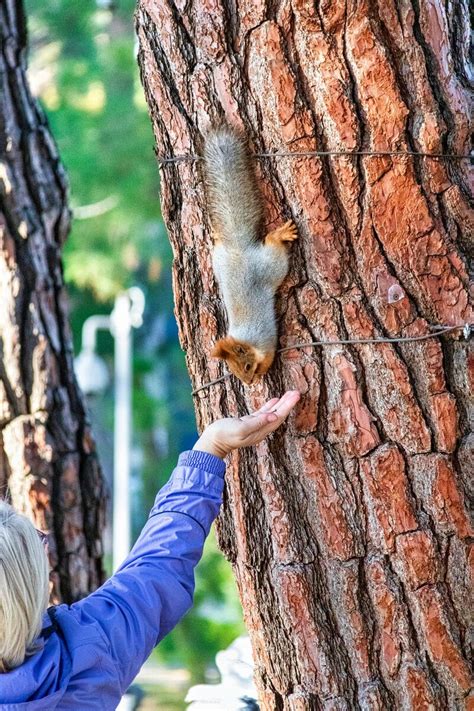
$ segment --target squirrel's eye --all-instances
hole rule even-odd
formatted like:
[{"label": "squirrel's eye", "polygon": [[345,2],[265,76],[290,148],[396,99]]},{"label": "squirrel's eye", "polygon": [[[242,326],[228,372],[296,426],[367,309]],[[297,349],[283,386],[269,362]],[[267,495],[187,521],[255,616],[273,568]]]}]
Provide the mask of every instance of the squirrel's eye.
[{"label": "squirrel's eye", "polygon": [[247,373],[251,368],[251,364],[249,363],[247,363],[244,368]]}]

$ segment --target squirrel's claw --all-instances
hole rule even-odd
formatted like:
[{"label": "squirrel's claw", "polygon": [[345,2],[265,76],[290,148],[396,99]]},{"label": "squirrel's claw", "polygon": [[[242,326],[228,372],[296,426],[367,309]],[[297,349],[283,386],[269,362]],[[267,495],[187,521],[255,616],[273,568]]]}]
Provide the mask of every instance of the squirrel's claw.
[{"label": "squirrel's claw", "polygon": [[291,219],[283,225],[281,229],[285,231],[281,238],[282,241],[293,241],[298,238],[297,228],[295,224]]},{"label": "squirrel's claw", "polygon": [[266,244],[271,244],[275,245],[279,244],[283,242],[291,242],[298,238],[297,230],[296,226],[292,220],[289,220],[280,227],[267,234],[265,241]]}]

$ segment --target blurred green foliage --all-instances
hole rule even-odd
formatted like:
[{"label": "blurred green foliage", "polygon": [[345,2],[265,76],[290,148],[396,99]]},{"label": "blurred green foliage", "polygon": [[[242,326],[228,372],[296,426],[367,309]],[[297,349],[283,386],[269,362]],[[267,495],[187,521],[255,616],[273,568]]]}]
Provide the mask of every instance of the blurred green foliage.
[{"label": "blurred green foliage", "polygon": [[[79,349],[82,322],[92,313],[110,313],[116,293],[135,284],[144,290],[147,302],[144,327],[135,333],[133,406],[134,410],[134,533],[140,531],[157,490],[168,479],[179,452],[192,445],[195,437],[195,423],[189,382],[174,322],[170,271],[172,255],[160,213],[158,172],[153,152],[153,136],[140,83],[134,48],[133,0],[120,0],[107,10],[105,0],[26,0],[30,43],[30,80],[45,109],[70,180],[70,200],[75,216],[64,252],[65,277],[69,287],[72,324],[76,353]],[[185,665],[198,680],[217,653],[243,631],[240,608],[230,570],[211,536],[206,546],[204,556],[198,569],[195,606],[171,635],[162,643],[156,653],[162,661]],[[113,427],[113,404],[110,390],[94,407],[94,423],[104,469],[111,469],[111,431]],[[109,334],[100,335],[99,352],[111,362],[114,348]]]}]

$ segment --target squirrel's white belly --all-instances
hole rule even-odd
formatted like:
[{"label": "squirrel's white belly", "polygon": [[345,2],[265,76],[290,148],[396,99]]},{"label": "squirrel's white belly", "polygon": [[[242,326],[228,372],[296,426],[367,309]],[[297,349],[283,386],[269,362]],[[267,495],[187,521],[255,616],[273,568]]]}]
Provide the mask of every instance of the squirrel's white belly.
[{"label": "squirrel's white belly", "polygon": [[275,347],[277,335],[274,310],[275,281],[281,282],[286,274],[287,264],[276,273],[274,261],[266,263],[265,256],[266,249],[260,244],[242,251],[230,250],[218,243],[213,250],[213,268],[218,280],[229,320],[229,334],[238,340],[246,341],[266,350]]}]

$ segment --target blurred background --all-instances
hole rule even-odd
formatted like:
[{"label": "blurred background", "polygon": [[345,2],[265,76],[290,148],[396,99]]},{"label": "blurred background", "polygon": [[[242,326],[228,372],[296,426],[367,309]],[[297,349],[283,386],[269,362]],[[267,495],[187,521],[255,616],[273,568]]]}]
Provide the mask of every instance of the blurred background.
[{"label": "blurred background", "polygon": [[[146,301],[143,326],[134,332],[132,407],[133,415],[131,473],[133,540],[137,536],[152,505],[157,489],[168,479],[179,452],[192,446],[196,437],[191,387],[177,337],[171,285],[171,251],[160,212],[158,170],[153,151],[154,142],[136,62],[136,44],[133,26],[134,0],[80,0],[26,0],[30,45],[29,72],[31,86],[45,110],[70,180],[70,203],[74,213],[72,229],[63,254],[76,354],[80,351],[82,323],[92,314],[110,314],[117,294],[133,285],[142,288]],[[140,678],[148,696],[140,708],[182,709],[185,692],[191,683],[212,679],[215,655],[244,631],[241,612],[229,564],[218,551],[212,533],[197,571],[195,606],[177,628],[161,643]],[[113,381],[104,392],[88,401],[104,474],[111,486],[113,465]],[[99,332],[98,351],[113,372],[113,339],[107,332]],[[111,572],[110,533],[108,534],[106,568]]]}]

